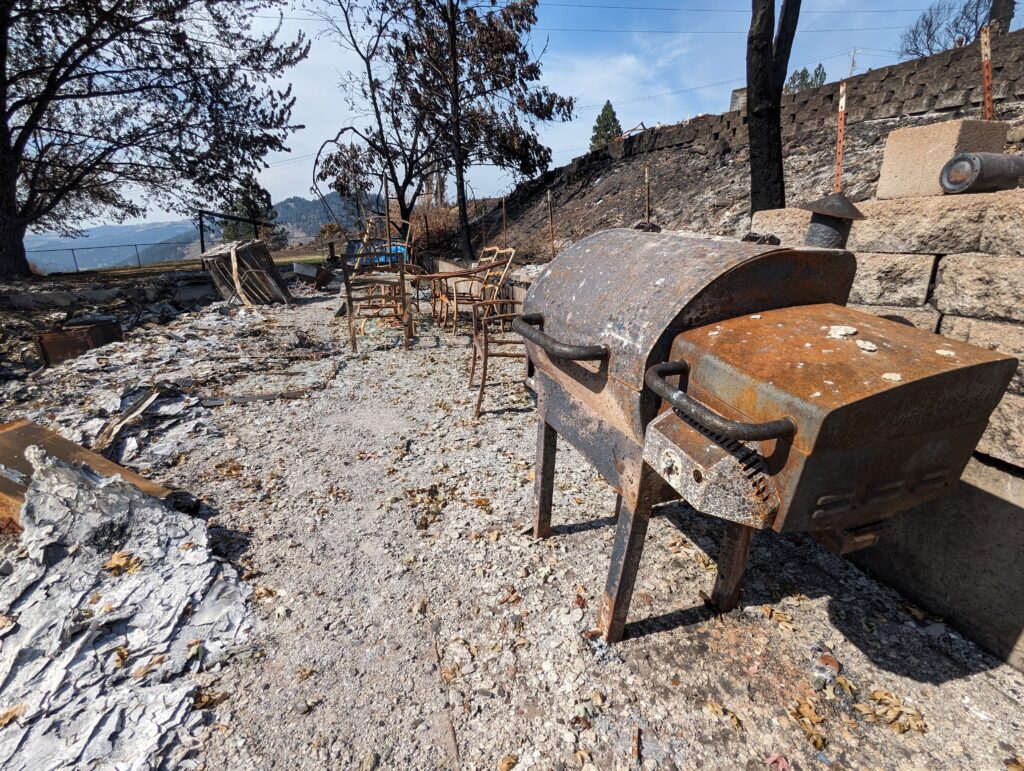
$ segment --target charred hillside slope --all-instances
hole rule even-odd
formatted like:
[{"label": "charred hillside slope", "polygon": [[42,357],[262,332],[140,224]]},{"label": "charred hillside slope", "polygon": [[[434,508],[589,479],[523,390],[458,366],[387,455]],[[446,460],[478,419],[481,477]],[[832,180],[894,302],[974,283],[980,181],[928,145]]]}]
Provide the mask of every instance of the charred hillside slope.
[{"label": "charred hillside slope", "polygon": [[[749,182],[746,113],[742,108],[719,115],[704,115],[682,124],[654,128],[575,159],[570,163],[519,185],[507,199],[509,245],[516,247],[523,262],[545,262],[550,254],[546,192],[552,192],[556,251],[596,230],[633,225],[644,216],[644,165],[650,166],[652,219],[663,227],[742,236],[749,228]],[[895,128],[963,117],[981,117],[980,55],[977,44],[873,71],[849,80],[844,172],[845,190],[855,202],[874,195],[887,134]],[[830,191],[834,175],[838,82],[784,96],[783,107],[787,194],[790,205]],[[993,45],[994,93],[997,118],[1011,124],[1008,151],[1020,150],[1024,141],[1024,30],[997,38]],[[474,221],[474,244],[497,243],[501,240],[501,205],[482,214]]]}]

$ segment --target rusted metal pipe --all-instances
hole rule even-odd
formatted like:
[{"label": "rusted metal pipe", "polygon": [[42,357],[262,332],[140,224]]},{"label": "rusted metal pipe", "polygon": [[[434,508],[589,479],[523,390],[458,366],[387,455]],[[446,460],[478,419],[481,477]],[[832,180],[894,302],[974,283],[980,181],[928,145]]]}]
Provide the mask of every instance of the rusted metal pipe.
[{"label": "rusted metal pipe", "polygon": [[1024,174],[1024,157],[1016,155],[995,153],[963,153],[956,155],[945,164],[940,173],[940,184],[944,192],[950,194],[988,192],[1016,188]]}]

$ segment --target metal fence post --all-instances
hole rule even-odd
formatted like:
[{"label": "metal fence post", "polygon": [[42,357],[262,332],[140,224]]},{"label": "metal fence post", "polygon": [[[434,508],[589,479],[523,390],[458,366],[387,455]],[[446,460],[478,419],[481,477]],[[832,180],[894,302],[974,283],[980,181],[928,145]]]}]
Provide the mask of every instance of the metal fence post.
[{"label": "metal fence post", "polygon": [[980,45],[982,64],[983,108],[983,116],[985,120],[991,121],[995,119],[992,90],[993,86],[993,77],[991,55],[991,37],[989,25],[980,29]]},{"label": "metal fence post", "polygon": [[75,272],[81,272],[77,259],[77,257],[73,248],[70,249],[73,261],[75,268]]},{"label": "metal fence post", "polygon": [[138,247],[138,244],[135,244],[134,247],[135,250],[138,267],[141,268],[142,266],[141,259]]},{"label": "metal fence post", "polygon": [[842,192],[844,142],[846,119],[846,95],[847,85],[845,81],[840,82],[839,97],[835,170],[834,193]]}]

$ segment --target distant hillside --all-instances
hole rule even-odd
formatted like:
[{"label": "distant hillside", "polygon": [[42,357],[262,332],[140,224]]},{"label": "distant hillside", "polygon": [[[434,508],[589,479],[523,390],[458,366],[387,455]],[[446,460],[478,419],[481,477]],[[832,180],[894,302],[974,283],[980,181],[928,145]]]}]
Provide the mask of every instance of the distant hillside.
[{"label": "distant hillside", "polygon": [[[277,222],[285,226],[290,234],[303,235],[308,238],[313,238],[318,234],[321,226],[335,220],[325,208],[324,203],[318,199],[311,200],[300,197],[291,197],[276,203],[274,207],[277,213]],[[353,227],[358,216],[357,208],[351,199],[342,199],[335,190],[324,197],[328,205],[345,228]]]},{"label": "distant hillside", "polygon": [[[104,225],[85,229],[80,237],[67,238],[55,233],[30,234],[24,239],[29,261],[39,273],[70,272],[77,268],[82,270],[156,263],[197,257],[199,253],[197,225],[185,219],[176,221],[120,225]],[[330,213],[321,200],[290,197],[275,204],[277,222],[285,227],[290,243],[310,241],[317,236],[322,225],[338,218],[346,229],[355,229],[358,210],[354,202],[333,191],[325,196]],[[207,244],[216,243],[220,236],[218,225],[208,219],[205,225]]]}]

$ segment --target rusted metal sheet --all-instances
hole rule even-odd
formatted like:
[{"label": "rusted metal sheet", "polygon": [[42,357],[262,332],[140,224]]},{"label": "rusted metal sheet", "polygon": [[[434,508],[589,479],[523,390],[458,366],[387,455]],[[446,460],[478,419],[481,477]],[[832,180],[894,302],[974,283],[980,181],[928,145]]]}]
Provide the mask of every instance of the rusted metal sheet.
[{"label": "rusted metal sheet", "polygon": [[956,483],[1016,367],[1015,359],[844,307],[822,303],[748,315],[687,331],[677,338],[670,357],[691,364],[685,391],[720,414],[742,420],[765,421],[788,417],[798,426],[791,439],[761,443],[763,453],[782,505],[772,526],[777,530],[820,530],[847,529],[879,520],[932,497]]},{"label": "rusted metal sheet", "polygon": [[171,491],[101,456],[65,439],[56,433],[28,420],[21,420],[0,425],[0,529],[20,533],[20,512],[33,470],[30,463],[24,456],[25,449],[31,445],[39,446],[49,454],[71,464],[85,465],[102,476],[119,476],[145,493],[160,498],[168,496]]},{"label": "rusted metal sheet", "polygon": [[77,357],[88,351],[124,339],[120,324],[116,319],[72,326],[59,330],[40,333],[35,336],[36,349],[45,366],[52,366]]}]

